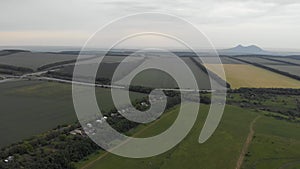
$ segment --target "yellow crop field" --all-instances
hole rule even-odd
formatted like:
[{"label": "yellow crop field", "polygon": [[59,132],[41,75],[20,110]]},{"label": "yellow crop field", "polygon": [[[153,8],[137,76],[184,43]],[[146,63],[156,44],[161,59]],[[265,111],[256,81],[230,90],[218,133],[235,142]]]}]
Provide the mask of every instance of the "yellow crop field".
[{"label": "yellow crop field", "polygon": [[[256,88],[300,88],[300,81],[281,75],[270,71],[250,65],[246,64],[225,64],[223,65],[225,72],[226,76],[226,80],[231,84],[231,88],[251,87]],[[210,70],[219,75],[221,74],[221,73],[217,71],[217,66],[220,66],[216,64],[205,64],[205,67]]]}]

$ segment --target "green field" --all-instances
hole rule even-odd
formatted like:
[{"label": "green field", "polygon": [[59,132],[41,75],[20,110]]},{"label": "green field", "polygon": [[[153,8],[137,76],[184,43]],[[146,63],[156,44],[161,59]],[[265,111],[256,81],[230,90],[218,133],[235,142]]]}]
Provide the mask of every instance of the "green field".
[{"label": "green field", "polygon": [[[0,121],[1,125],[1,129],[0,134],[6,137],[1,137],[0,143],[0,147],[7,145],[46,131],[55,127],[58,125],[75,123],[77,120],[73,106],[71,91],[71,85],[53,82],[31,81],[19,81],[15,82],[0,83],[0,91],[1,109],[0,113],[1,117]],[[100,88],[96,88],[96,94],[101,110],[108,111],[113,108],[113,103],[110,94],[110,89]],[[133,100],[144,97],[146,95],[132,92],[130,96]]]},{"label": "green field", "polygon": [[276,168],[281,169],[285,168],[292,169],[296,169],[300,168],[300,137],[299,133],[300,129],[300,123],[292,123],[267,117],[261,117],[256,124],[255,128],[256,132],[255,137],[249,149],[248,155],[246,156],[243,168],[246,169],[255,169]]},{"label": "green field", "polygon": [[[137,168],[161,168],[165,169],[184,168],[201,168],[205,169],[226,168],[234,168],[241,149],[249,131],[249,123],[258,115],[255,112],[232,106],[227,106],[221,123],[214,135],[204,144],[198,144],[198,138],[209,107],[206,105],[201,105],[198,118],[196,123],[192,130],[186,138],[174,148],[163,154],[155,157],[142,159],[132,159],[124,158],[110,154],[102,155],[101,159],[94,161],[97,157],[96,155],[92,155],[90,160],[78,164],[78,168],[95,169],[108,168],[112,169],[117,168],[128,168],[132,169]],[[153,125],[148,126],[141,126],[133,131],[132,133],[142,130],[144,131],[142,133],[137,135],[137,137],[146,137],[154,135],[163,131],[172,124],[176,117],[176,113],[178,109],[174,109],[164,114],[160,120]],[[101,156],[102,152],[97,156]]]},{"label": "green field", "polygon": [[[154,69],[149,69],[139,73],[138,75],[134,77],[131,84],[133,85],[157,88],[174,88],[178,87],[178,86],[175,80],[168,74],[167,73],[160,70]],[[210,83],[208,75],[195,64],[190,58],[186,57],[181,59],[183,59],[183,60],[190,69],[193,74],[190,76],[186,74],[182,73],[178,76],[181,78],[176,80],[180,81],[190,81],[193,75],[195,79],[198,85],[199,89],[210,89]],[[172,58],[164,59],[160,58],[162,63],[163,62],[170,62],[173,64],[173,68],[175,69],[182,66],[181,62],[179,62]],[[121,80],[116,82],[118,84],[122,84],[122,78]],[[187,88],[194,88],[192,85],[190,86],[185,87]],[[125,75],[124,79],[128,78]],[[154,58],[153,60],[153,64],[155,62]],[[218,82],[213,81],[216,83]],[[131,76],[130,73],[129,76]]]}]

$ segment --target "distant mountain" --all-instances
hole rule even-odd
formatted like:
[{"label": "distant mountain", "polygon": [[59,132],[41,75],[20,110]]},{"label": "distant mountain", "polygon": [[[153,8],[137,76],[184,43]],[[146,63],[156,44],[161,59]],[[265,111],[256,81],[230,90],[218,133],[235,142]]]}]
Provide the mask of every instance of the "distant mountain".
[{"label": "distant mountain", "polygon": [[226,55],[242,55],[249,54],[266,55],[274,55],[274,53],[272,52],[266,51],[255,45],[246,46],[240,45],[237,46],[232,48],[219,50],[218,52],[221,54]]}]

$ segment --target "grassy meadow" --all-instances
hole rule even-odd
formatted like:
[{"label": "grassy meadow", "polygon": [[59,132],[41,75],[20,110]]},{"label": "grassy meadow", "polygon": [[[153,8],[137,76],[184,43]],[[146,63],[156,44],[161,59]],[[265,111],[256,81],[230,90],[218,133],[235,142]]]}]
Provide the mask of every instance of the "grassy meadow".
[{"label": "grassy meadow", "polygon": [[264,168],[295,169],[300,168],[300,151],[299,153],[300,145],[300,134],[299,136],[300,124],[298,123],[292,123],[285,121],[267,117],[263,117],[257,121],[255,128],[256,133],[254,137],[253,141],[249,148],[249,151],[246,157],[244,162],[243,169],[266,169]]}]

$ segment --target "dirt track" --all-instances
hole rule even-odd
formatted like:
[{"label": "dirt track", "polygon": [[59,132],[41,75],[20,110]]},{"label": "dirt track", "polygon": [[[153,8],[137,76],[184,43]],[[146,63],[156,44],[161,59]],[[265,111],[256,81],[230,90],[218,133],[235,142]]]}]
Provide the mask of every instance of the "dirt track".
[{"label": "dirt track", "polygon": [[251,123],[250,126],[250,130],[246,140],[243,147],[237,162],[235,169],[240,169],[243,163],[245,156],[248,151],[249,146],[251,143],[255,132],[253,126],[254,128],[254,125],[256,122],[260,117],[261,116],[257,116]]}]

